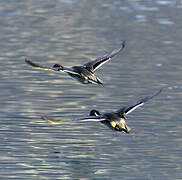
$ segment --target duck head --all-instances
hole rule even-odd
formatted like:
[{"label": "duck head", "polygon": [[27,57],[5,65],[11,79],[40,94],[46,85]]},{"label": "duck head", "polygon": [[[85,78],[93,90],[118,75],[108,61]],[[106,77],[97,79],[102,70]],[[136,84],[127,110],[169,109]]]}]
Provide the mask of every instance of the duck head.
[{"label": "duck head", "polygon": [[89,114],[89,116],[97,116],[101,115],[99,111],[95,110],[91,110]]},{"label": "duck head", "polygon": [[59,64],[55,64],[52,68],[53,70],[58,71],[63,70],[63,66]]}]

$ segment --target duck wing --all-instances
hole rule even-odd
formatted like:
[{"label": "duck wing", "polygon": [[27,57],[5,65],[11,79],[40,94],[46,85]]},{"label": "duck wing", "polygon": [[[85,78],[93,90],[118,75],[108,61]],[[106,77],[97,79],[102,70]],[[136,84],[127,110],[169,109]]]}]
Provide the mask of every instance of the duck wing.
[{"label": "duck wing", "polygon": [[104,55],[104,56],[96,58],[96,59],[85,64],[84,65],[88,70],[93,72],[95,71],[100,67],[107,62],[113,57],[117,54],[124,49],[125,45],[125,41],[124,40],[120,48],[114,50],[110,53]]},{"label": "duck wing", "polygon": [[30,60],[26,59],[25,58],[25,62],[29,65],[36,69],[46,70],[51,71],[55,71],[53,68],[49,67],[45,67],[35,63]]},{"label": "duck wing", "polygon": [[106,119],[101,115],[97,116],[91,116],[81,117],[73,120],[76,120],[74,121],[86,122],[90,121],[91,122],[96,122],[105,121]]},{"label": "duck wing", "polygon": [[161,93],[162,89],[159,90],[155,92],[155,93],[151,95],[141,99],[136,102],[133,103],[118,110],[119,113],[122,114],[127,115],[139,107],[142,106],[148,101],[154,97]]},{"label": "duck wing", "polygon": [[53,124],[57,124],[61,123],[62,120],[60,119],[56,119],[45,116],[42,116],[41,119],[47,121],[49,123]]}]

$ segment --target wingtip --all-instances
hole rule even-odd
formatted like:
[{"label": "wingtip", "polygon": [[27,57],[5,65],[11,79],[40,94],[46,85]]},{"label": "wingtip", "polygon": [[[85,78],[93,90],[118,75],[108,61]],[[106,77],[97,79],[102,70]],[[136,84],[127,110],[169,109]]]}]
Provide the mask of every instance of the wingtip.
[{"label": "wingtip", "polygon": [[26,58],[25,59],[25,63],[27,63],[27,64],[32,66],[35,67],[37,66],[30,60]]},{"label": "wingtip", "polygon": [[41,116],[41,119],[49,123],[54,124],[59,124],[60,122],[60,120],[58,119],[49,118],[48,116]]},{"label": "wingtip", "polygon": [[160,94],[163,90],[165,88],[163,87],[159,89],[156,93],[156,95]]},{"label": "wingtip", "polygon": [[162,92],[163,88],[161,88],[152,95],[145,98],[144,97],[144,102],[146,102],[156,96],[157,96]]},{"label": "wingtip", "polygon": [[122,48],[125,48],[126,44],[126,43],[125,39],[122,43]]},{"label": "wingtip", "polygon": [[25,58],[24,61],[28,64],[30,65],[32,63],[29,59]]},{"label": "wingtip", "polygon": [[30,61],[26,58],[23,60],[26,62]]},{"label": "wingtip", "polygon": [[162,88],[160,88],[159,92],[161,93],[163,91],[164,87]]}]

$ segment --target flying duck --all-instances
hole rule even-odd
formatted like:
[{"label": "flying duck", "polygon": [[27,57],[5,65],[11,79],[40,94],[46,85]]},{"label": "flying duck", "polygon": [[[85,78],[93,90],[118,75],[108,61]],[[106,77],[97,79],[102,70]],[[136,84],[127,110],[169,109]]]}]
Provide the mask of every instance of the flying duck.
[{"label": "flying duck", "polygon": [[162,89],[159,90],[153,94],[137,101],[124,107],[119,109],[119,110],[112,112],[105,113],[101,114],[98,110],[91,110],[88,116],[86,117],[80,118],[76,120],[83,121],[93,121],[100,122],[104,124],[110,128],[117,131],[124,131],[125,133],[129,133],[131,129],[132,128],[128,127],[125,120],[126,120],[126,115],[127,115],[139,107],[144,105],[144,103],[145,103],[151,99],[156,96],[160,93],[161,93]]},{"label": "flying duck", "polygon": [[98,84],[103,84],[103,83],[94,73],[97,69],[107,62],[113,57],[117,54],[124,49],[125,45],[125,41],[123,41],[121,47],[112,51],[113,52],[104,55],[104,56],[96,58],[96,59],[91,61],[87,63],[82,66],[75,66],[68,68],[63,66],[59,64],[54,64],[53,67],[45,67],[35,63],[30,60],[26,59],[25,60],[26,63],[30,65],[34,68],[38,69],[56,71],[62,71],[67,73],[68,75],[77,80],[83,84],[87,84],[91,83]]}]

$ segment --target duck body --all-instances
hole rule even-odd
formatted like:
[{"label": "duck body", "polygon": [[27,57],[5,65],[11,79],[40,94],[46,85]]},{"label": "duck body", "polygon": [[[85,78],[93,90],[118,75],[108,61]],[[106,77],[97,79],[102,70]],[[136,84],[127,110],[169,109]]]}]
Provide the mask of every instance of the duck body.
[{"label": "duck body", "polygon": [[126,124],[124,115],[116,111],[117,112],[113,112],[105,113],[101,114],[98,110],[91,110],[89,114],[89,116],[96,116],[100,118],[100,122],[107,126],[108,127],[113,130],[120,131],[124,131],[125,133],[129,133],[130,129]]},{"label": "duck body", "polygon": [[120,131],[122,131],[126,133],[129,133],[131,129],[126,123],[126,116],[133,111],[139,107],[142,106],[148,101],[154,97],[161,93],[162,89],[160,89],[153,94],[144,98],[140,99],[137,101],[121,108],[116,111],[105,113],[101,113],[97,110],[91,110],[88,116],[86,117],[80,118],[76,120],[83,121],[91,121],[100,122],[104,124],[113,130]]},{"label": "duck body", "polygon": [[97,84],[103,84],[103,83],[94,73],[97,69],[107,62],[113,57],[117,54],[124,49],[125,45],[125,41],[124,40],[120,48],[114,50],[110,53],[104,55],[81,66],[74,66],[70,68],[65,67],[59,64],[55,64],[51,67],[45,67],[35,63],[30,60],[26,59],[25,60],[26,63],[30,65],[34,68],[38,69],[56,71],[61,71],[66,73],[73,78],[77,80],[83,84],[88,84],[92,83]]},{"label": "duck body", "polygon": [[123,132],[128,133],[130,132],[130,128],[126,125],[125,119],[126,118],[119,113],[117,112],[112,112],[110,113],[106,113],[102,115],[106,120],[101,121],[101,123],[105,124],[107,126],[111,129],[118,131],[125,131]]},{"label": "duck body", "polygon": [[72,68],[75,73],[66,72],[70,75],[70,76],[76,79],[80,82],[84,84],[94,83],[97,84],[102,84],[102,81],[97,77],[96,77],[94,73],[83,66],[73,66]]}]

